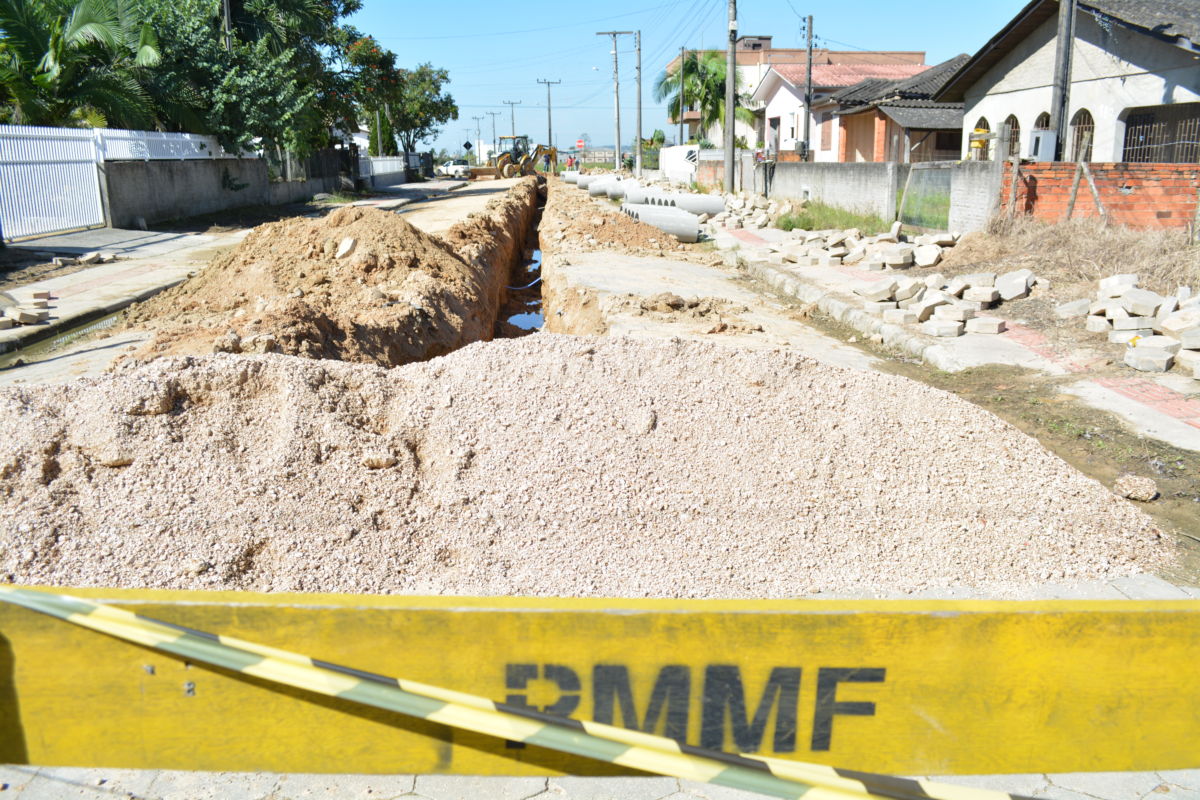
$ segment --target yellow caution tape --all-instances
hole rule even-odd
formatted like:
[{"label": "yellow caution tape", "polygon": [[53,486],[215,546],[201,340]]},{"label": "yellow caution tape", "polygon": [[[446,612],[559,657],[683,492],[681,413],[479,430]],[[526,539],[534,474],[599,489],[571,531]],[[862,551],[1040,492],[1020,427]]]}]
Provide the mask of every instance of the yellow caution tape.
[{"label": "yellow caution tape", "polygon": [[874,797],[901,800],[1024,800],[1018,795],[840,769],[815,764],[742,755],[686,745],[672,739],[589,721],[580,721],[425,684],[370,673],[259,644],[191,629],[76,597],[0,586],[0,600],[127,641],[200,663],[319,694],[416,717],[452,727],[581,756],[642,771],[729,787],[781,798],[807,797],[814,800]]}]

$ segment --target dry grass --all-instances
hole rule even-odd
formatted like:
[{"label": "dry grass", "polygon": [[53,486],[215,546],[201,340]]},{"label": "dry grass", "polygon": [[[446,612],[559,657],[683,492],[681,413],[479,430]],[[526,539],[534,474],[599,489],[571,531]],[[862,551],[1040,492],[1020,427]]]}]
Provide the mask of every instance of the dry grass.
[{"label": "dry grass", "polygon": [[1078,219],[1056,225],[1025,218],[1011,219],[995,218],[986,231],[969,234],[949,253],[942,265],[951,273],[961,267],[987,267],[998,271],[1028,267],[1038,275],[1060,284],[1094,285],[1100,279],[1116,273],[1138,273],[1142,287],[1161,292],[1173,292],[1180,284],[1200,289],[1200,245],[1189,244],[1185,231],[1140,231],[1121,226],[1105,225],[1098,219]]}]

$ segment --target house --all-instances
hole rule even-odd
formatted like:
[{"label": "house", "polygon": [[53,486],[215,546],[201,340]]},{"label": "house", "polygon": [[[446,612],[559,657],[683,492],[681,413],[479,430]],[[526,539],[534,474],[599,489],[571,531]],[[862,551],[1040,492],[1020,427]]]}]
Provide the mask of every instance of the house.
[{"label": "house", "polygon": [[[1076,0],[1064,134],[1060,157],[1069,161],[1200,163],[1200,3],[1195,0]],[[1011,131],[1007,153],[997,153],[994,139],[974,151],[975,158],[1031,156],[1031,131],[1049,129],[1056,57],[1059,0],[1032,0],[934,94],[934,101],[963,103],[964,159],[972,151],[967,137],[973,130],[1000,133],[1006,125]]]},{"label": "house", "polygon": [[[812,72],[813,101],[810,119],[810,147],[817,161],[837,161],[842,143],[841,136],[834,123],[837,104],[828,100],[833,93],[872,79],[888,84],[917,75],[930,68],[923,63],[923,52],[918,61],[898,60],[890,53],[871,53],[876,62],[835,63],[844,54],[827,52],[822,54],[821,63],[814,57]],[[751,99],[759,105],[759,141],[763,141],[765,150],[782,158],[799,159],[797,152],[804,136],[806,64],[778,64],[771,66],[754,91]]]},{"label": "house", "polygon": [[[837,160],[843,162],[875,162],[894,161],[907,163],[940,160],[958,160],[961,149],[963,104],[933,101],[931,96],[970,59],[968,55],[962,54],[911,77],[896,81],[879,78],[871,78],[832,94],[828,99],[838,107],[833,113],[839,127]],[[827,129],[833,122],[826,104],[822,113],[821,152],[828,152],[831,148]]]},{"label": "house", "polygon": [[[794,78],[796,69],[803,76],[807,57],[806,49],[773,49],[771,36],[742,36],[737,40],[734,53],[739,80],[743,93],[750,92],[750,107],[757,117],[752,125],[739,121],[735,122],[735,136],[742,137],[752,146],[760,141],[766,145],[771,128],[766,110],[769,98],[781,89],[774,79],[769,96],[760,97],[759,90],[775,70],[786,69]],[[824,89],[841,88],[873,75],[896,78],[906,77],[924,69],[924,51],[834,51],[818,48],[813,51],[814,77],[836,81]],[[722,126],[717,124],[704,131],[699,130],[699,108],[685,100],[684,117],[687,139],[698,136],[719,144],[722,140]],[[782,90],[797,96],[799,105],[803,105],[804,81],[802,76],[798,83]],[[774,115],[776,132],[782,131],[789,108]],[[677,70],[681,62],[679,56],[666,65],[668,75]],[[702,50],[700,54],[713,53],[724,54],[725,50]],[[680,120],[672,119],[670,124],[678,126]],[[782,105],[791,105],[781,97]]]}]

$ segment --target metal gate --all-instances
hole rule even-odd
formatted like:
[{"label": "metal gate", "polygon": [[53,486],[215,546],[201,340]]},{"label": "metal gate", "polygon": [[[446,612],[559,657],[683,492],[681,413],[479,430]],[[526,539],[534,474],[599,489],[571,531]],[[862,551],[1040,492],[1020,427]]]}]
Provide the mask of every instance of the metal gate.
[{"label": "metal gate", "polygon": [[92,130],[6,125],[0,127],[0,229],[7,240],[105,224],[97,164],[97,151]]}]

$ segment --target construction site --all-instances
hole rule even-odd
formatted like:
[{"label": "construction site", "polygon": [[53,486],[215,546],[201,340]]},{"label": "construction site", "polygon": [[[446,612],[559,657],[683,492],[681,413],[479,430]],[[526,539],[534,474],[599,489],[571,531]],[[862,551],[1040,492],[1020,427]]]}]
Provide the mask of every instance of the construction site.
[{"label": "construction site", "polygon": [[[351,26],[305,40],[344,59],[305,100],[253,67],[294,57],[267,37],[250,42],[254,13],[230,3],[197,27],[207,57],[273,88],[256,125],[345,101],[354,119],[336,142],[326,124],[317,146],[81,123],[91,105],[55,123],[0,73],[0,797],[134,800],[1200,800],[1200,15],[1178,3],[1152,9],[1129,0],[1032,0],[973,56],[814,45],[813,18],[792,11],[807,45],[773,49],[770,36],[738,36],[736,2],[719,21],[719,51],[683,48],[654,85],[655,99],[679,131],[642,136],[642,30],[594,32],[612,47],[613,145],[559,147],[545,78],[546,135],[528,135],[517,124],[518,99],[492,109],[454,153],[417,153],[460,108],[440,93],[447,71],[397,67],[396,56]],[[91,57],[112,42],[136,43],[137,69],[156,69],[190,23],[101,36],[121,8],[74,11],[46,29]],[[618,56],[636,54],[637,124],[628,156],[623,151]],[[0,9],[0,52],[24,58],[13,43],[25,29]],[[647,61],[674,59],[673,38]]]}]

